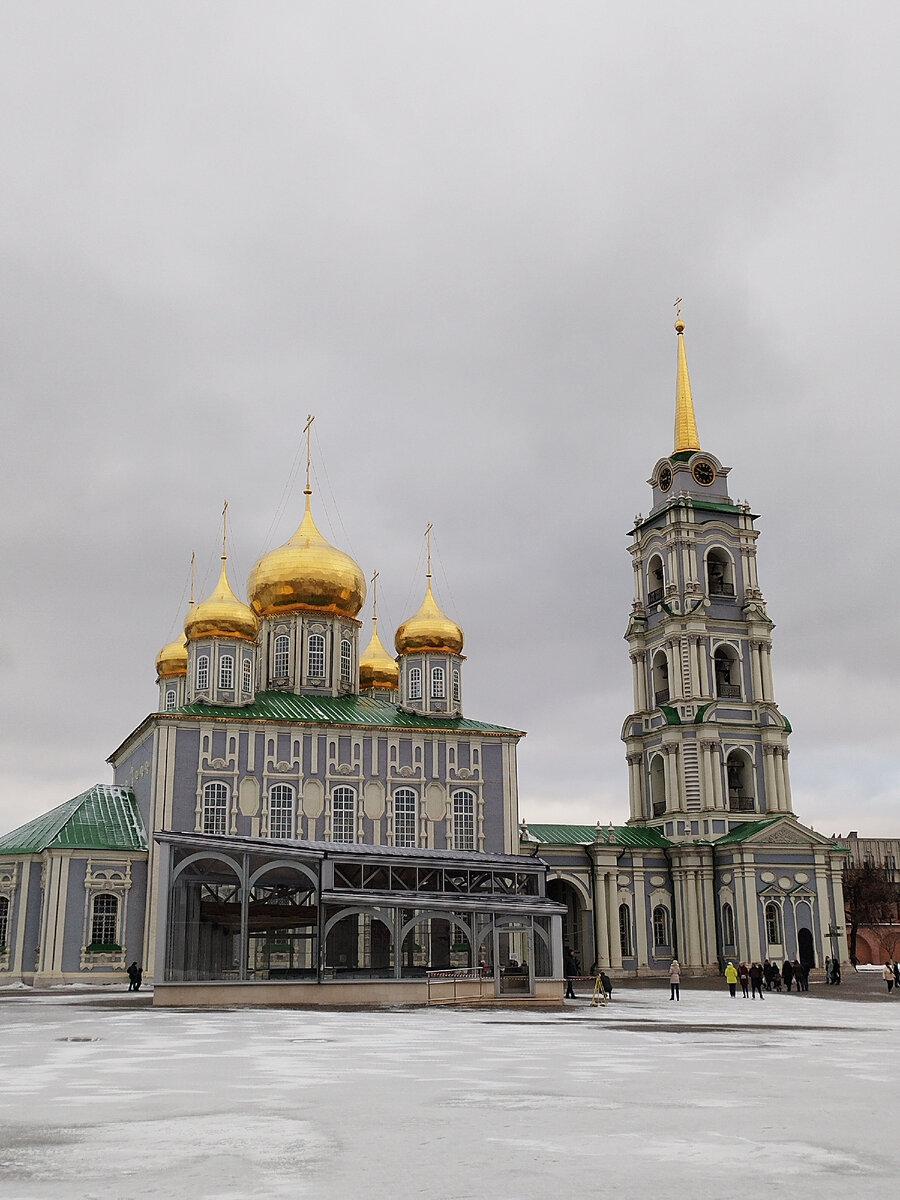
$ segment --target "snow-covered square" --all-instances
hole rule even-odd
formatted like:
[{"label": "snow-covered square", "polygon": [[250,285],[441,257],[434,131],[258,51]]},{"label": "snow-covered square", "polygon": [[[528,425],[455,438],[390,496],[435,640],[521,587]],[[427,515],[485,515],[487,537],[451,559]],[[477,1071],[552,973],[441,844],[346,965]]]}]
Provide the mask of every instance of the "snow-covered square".
[{"label": "snow-covered square", "polygon": [[764,1002],[730,998],[723,984],[686,982],[677,1004],[662,986],[623,986],[606,1008],[591,1008],[586,997],[557,1010],[436,1008],[381,1011],[235,1010],[197,1011],[153,1009],[144,995],[5,992],[0,998],[3,1127],[0,1139],[0,1191],[6,1200],[110,1200],[139,1197],[245,1200],[249,1197],[520,1198],[603,1195],[621,1200],[668,1195],[714,1199],[742,1195],[836,1198],[890,1194],[896,1187],[900,1000],[880,994],[875,976],[853,980],[839,996],[818,983],[808,995],[767,995]]}]

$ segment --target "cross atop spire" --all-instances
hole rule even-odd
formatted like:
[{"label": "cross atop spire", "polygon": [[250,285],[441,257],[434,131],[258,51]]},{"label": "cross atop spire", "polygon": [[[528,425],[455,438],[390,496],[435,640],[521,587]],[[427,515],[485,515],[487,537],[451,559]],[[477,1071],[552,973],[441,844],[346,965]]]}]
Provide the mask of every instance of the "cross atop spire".
[{"label": "cross atop spire", "polygon": [[425,532],[427,551],[427,570],[426,577],[429,581],[432,577],[431,548],[431,535],[434,523],[428,522]]},{"label": "cross atop spire", "polygon": [[312,425],[315,419],[314,415],[308,414],[307,420],[303,431],[306,435],[307,445],[306,480],[306,485],[304,493],[308,498],[312,493],[311,484],[311,431]]},{"label": "cross atop spire", "polygon": [[681,316],[681,297],[675,301],[676,313],[677,354],[674,453],[699,450],[700,446],[693,404],[690,380],[684,346],[683,333],[685,326]]}]

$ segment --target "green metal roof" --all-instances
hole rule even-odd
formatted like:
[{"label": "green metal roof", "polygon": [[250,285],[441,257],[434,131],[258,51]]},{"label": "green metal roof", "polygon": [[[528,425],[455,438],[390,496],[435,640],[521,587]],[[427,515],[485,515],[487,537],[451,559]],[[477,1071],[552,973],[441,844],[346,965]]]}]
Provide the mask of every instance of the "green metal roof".
[{"label": "green metal roof", "polygon": [[46,849],[146,850],[147,844],[142,820],[133,791],[126,787],[97,784],[82,794],[0,837],[0,853],[28,854],[41,852]]},{"label": "green metal roof", "polygon": [[[583,845],[592,844],[597,841],[597,825],[547,824],[533,824],[526,822],[526,827],[531,838],[544,845]],[[626,826],[614,827],[610,844],[615,844],[640,848],[665,848],[671,844],[657,829],[648,827]],[[605,843],[609,828],[601,825],[601,844]]]},{"label": "green metal roof", "polygon": [[252,704],[236,708],[195,702],[177,709],[176,714],[243,720],[261,719],[320,724],[340,724],[428,730],[453,730],[504,733],[523,737],[522,731],[462,718],[433,718],[401,710],[396,704],[368,696],[348,695],[337,697],[320,697],[276,691],[259,692]]},{"label": "green metal roof", "polygon": [[715,841],[717,845],[743,842],[766,827],[784,818],[777,816],[758,820],[743,822],[728,833]]}]

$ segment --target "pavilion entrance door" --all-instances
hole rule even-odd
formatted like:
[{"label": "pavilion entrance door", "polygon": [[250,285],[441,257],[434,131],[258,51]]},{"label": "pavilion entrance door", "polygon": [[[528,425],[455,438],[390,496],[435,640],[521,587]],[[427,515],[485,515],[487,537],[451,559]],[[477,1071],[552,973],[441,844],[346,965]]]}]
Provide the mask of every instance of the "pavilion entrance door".
[{"label": "pavilion entrance door", "polygon": [[533,930],[530,922],[500,921],[494,925],[494,958],[498,995],[503,996],[525,996],[534,994],[534,945]]}]

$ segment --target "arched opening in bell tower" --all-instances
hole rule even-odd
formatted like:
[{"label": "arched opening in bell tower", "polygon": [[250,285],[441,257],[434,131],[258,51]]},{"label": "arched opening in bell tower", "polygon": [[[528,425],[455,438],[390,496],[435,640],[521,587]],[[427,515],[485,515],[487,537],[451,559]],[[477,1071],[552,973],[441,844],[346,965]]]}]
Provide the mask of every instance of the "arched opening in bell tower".
[{"label": "arched opening in bell tower", "polygon": [[664,815],[666,808],[665,775],[665,768],[663,756],[657,753],[651,760],[650,767],[650,790],[651,812],[652,817],[658,817]]},{"label": "arched opening in bell tower", "polygon": [[647,578],[648,582],[648,591],[647,600],[650,605],[663,601],[665,581],[662,560],[659,555],[653,555],[649,561]]},{"label": "arched opening in bell tower", "polygon": [[708,551],[706,558],[707,590],[710,597],[734,597],[735,593],[733,564],[730,556],[722,549],[717,546]]},{"label": "arched opening in bell tower", "polygon": [[743,750],[735,749],[728,754],[726,761],[726,771],[728,790],[728,807],[730,811],[746,813],[756,811],[753,764],[748,755]]},{"label": "arched opening in bell tower", "polygon": [[654,700],[656,705],[667,703],[670,698],[669,671],[668,661],[665,651],[660,650],[654,655],[652,669],[652,676]]},{"label": "arched opening in bell tower", "polygon": [[739,679],[740,666],[737,653],[732,646],[719,645],[714,652],[714,665],[716,689],[716,695],[720,698],[740,699],[742,695]]}]

